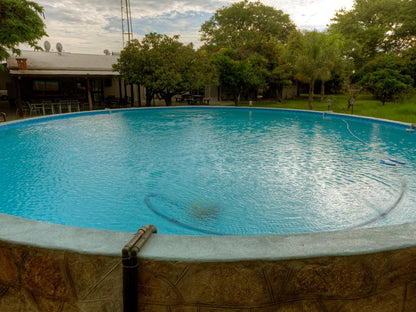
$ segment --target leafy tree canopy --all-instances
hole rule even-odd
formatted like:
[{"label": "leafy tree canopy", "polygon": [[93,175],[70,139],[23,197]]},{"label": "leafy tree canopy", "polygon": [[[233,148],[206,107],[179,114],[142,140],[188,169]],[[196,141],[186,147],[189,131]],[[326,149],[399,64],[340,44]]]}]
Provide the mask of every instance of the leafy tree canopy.
[{"label": "leafy tree canopy", "polygon": [[268,47],[267,43],[271,42],[276,43],[276,40],[284,42],[292,31],[296,29],[295,25],[290,19],[289,15],[285,14],[280,10],[277,10],[270,6],[266,6],[259,2],[251,2],[245,0],[217,10],[211,18],[201,26],[200,32],[202,33],[201,40],[212,46],[232,48],[243,48],[259,52],[263,49]]},{"label": "leafy tree canopy", "polygon": [[145,86],[147,90],[147,105],[150,105],[150,101],[154,94],[158,94],[164,98],[167,105],[171,105],[171,98],[176,94],[203,87],[213,82],[215,78],[215,73],[211,68],[208,55],[202,51],[196,51],[190,46],[186,46],[178,41],[179,36],[170,37],[166,35],[151,33],[145,36],[141,42],[136,39],[131,41],[121,53],[118,63],[113,68],[120,73],[127,83],[139,83]]},{"label": "leafy tree canopy", "polygon": [[406,57],[399,56],[394,54],[382,54],[366,64],[352,76],[351,82],[362,86],[374,94],[376,98],[381,100],[384,106],[385,102],[394,100],[405,96],[415,83],[414,78],[410,75],[415,73],[411,70],[411,61]]},{"label": "leafy tree canopy", "polygon": [[399,56],[392,54],[381,54],[372,60],[367,63],[359,70],[354,73],[351,78],[351,83],[357,83],[368,73],[374,72],[383,69],[388,69],[396,71],[406,75],[406,66],[403,58]]},{"label": "leafy tree canopy", "polygon": [[355,0],[354,5],[352,10],[348,11],[344,9],[337,12],[330,27],[330,32],[342,34],[350,43],[351,48],[350,52],[350,56],[354,57],[358,68],[377,55],[381,53],[387,53],[404,50],[415,45],[416,21],[415,22],[416,10],[416,0]]},{"label": "leafy tree canopy", "polygon": [[390,101],[404,97],[406,94],[406,92],[412,90],[413,80],[410,76],[401,74],[399,71],[387,68],[380,68],[374,71],[366,73],[358,83],[366,88],[375,95],[377,99],[381,101],[383,105],[388,101]]},{"label": "leafy tree canopy", "polygon": [[218,67],[220,85],[232,89],[235,105],[239,104],[241,92],[244,90],[254,86],[257,87],[265,85],[264,73],[265,69],[264,64],[267,61],[262,57],[258,55],[251,55],[243,58],[234,49],[228,48],[224,48],[212,56],[213,62]]},{"label": "leafy tree canopy", "polygon": [[309,109],[313,109],[313,93],[316,80],[327,81],[331,78],[332,71],[337,63],[341,62],[341,57],[338,38],[318,31],[309,31],[304,33],[294,32],[289,40],[289,44],[288,45],[293,54],[293,59],[295,70],[295,77],[296,79],[309,85]]},{"label": "leafy tree canopy", "polygon": [[10,56],[8,50],[19,55],[21,51],[15,47],[22,43],[26,43],[35,48],[36,49],[42,49],[37,46],[37,41],[42,37],[47,35],[45,31],[45,25],[42,19],[43,15],[43,8],[35,2],[24,0],[0,0],[0,60],[8,58]]},{"label": "leafy tree canopy", "polygon": [[411,48],[403,52],[401,56],[402,60],[403,65],[404,63],[404,68],[402,68],[402,73],[406,74],[412,77],[412,78],[415,82],[413,87],[416,87],[416,45]]},{"label": "leafy tree canopy", "polygon": [[[272,7],[264,5],[258,1],[253,3],[245,0],[222,8],[216,11],[212,18],[203,24],[200,31],[202,33],[201,40],[206,42],[205,48],[212,53],[220,53],[214,59],[222,78],[219,79],[224,83],[228,79],[239,81],[239,85],[232,87],[229,83],[227,87],[233,88],[234,97],[237,105],[241,91],[249,86],[262,86],[266,85],[273,86],[273,90],[291,82],[292,73],[288,64],[280,58],[284,50],[284,45],[290,33],[296,29],[295,25],[290,19],[288,15]],[[242,69],[250,71],[254,64],[257,69],[256,75],[250,75],[245,78],[240,76]],[[231,70],[235,70],[233,79]],[[246,80],[251,80],[249,84]]]}]

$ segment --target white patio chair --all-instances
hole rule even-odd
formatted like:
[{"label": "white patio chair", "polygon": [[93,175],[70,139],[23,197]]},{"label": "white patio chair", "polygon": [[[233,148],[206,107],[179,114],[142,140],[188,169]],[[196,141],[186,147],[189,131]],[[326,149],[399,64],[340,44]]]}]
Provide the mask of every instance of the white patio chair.
[{"label": "white patio chair", "polygon": [[71,103],[71,111],[75,111],[79,112],[80,110],[80,104],[78,100],[73,100],[69,103]]},{"label": "white patio chair", "polygon": [[[40,106],[36,104],[32,103],[28,102],[30,101],[25,101],[27,102],[24,102],[24,107],[25,105],[26,106],[30,116],[35,115],[40,115],[42,114],[42,110]],[[25,107],[23,109],[24,113],[25,111]]]},{"label": "white patio chair", "polygon": [[54,106],[53,105],[52,101],[51,101],[46,100],[42,101],[43,112],[45,115],[47,110],[51,111],[51,114],[55,114]]}]

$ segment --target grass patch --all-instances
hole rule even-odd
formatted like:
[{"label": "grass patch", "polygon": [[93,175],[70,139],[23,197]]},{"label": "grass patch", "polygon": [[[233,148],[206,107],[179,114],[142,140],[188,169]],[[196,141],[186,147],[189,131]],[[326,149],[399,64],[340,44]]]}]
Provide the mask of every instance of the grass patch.
[{"label": "grass patch", "polygon": [[[343,95],[327,95],[322,103],[320,100],[320,96],[314,96],[313,110],[318,111],[327,111],[328,109],[327,99],[330,98],[332,101],[330,110],[337,113],[351,114],[386,119],[416,124],[416,96],[397,102],[391,102],[387,103],[383,106],[381,102],[377,100],[371,95],[359,95],[356,100],[352,112],[351,108],[347,110],[349,95],[341,94]],[[303,95],[295,99],[285,100],[280,103],[272,100],[260,100],[252,103],[254,107],[286,108],[293,109],[299,109],[308,110],[308,99],[307,95]],[[248,101],[246,102],[242,102],[241,106],[248,106]]]}]

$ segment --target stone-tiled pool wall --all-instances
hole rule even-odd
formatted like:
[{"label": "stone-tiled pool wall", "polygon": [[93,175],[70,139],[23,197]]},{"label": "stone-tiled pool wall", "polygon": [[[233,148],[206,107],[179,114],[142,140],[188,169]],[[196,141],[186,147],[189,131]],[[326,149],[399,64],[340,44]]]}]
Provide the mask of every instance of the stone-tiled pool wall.
[{"label": "stone-tiled pool wall", "polygon": [[117,257],[83,254],[60,250],[54,250],[0,242],[0,311],[5,312],[28,311],[51,312],[63,311],[67,312],[90,311],[122,311],[122,279],[121,260]]},{"label": "stone-tiled pool wall", "polygon": [[[280,260],[221,261],[203,262],[141,259],[139,270],[139,311],[153,312],[208,312],[231,311],[235,312],[314,311],[324,312],[337,311],[416,311],[416,246],[404,249],[357,255],[339,256],[328,256],[311,258]],[[0,312],[29,311],[52,312],[122,311],[122,265],[120,256],[97,255],[27,246],[2,241],[0,245]]]}]

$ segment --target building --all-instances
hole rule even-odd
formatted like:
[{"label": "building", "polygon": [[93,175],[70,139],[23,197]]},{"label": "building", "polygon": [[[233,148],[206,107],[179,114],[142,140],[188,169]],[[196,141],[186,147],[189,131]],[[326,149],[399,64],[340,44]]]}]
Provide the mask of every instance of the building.
[{"label": "building", "polygon": [[5,77],[9,100],[12,104],[21,107],[23,101],[30,101],[34,102],[45,100],[55,101],[62,100],[78,100],[88,109],[103,107],[112,104],[136,105],[139,101],[137,88],[125,85],[118,72],[113,71],[113,64],[117,63],[118,56],[112,55],[100,55],[57,52],[23,51],[20,56],[11,56],[7,61],[8,76]]}]

